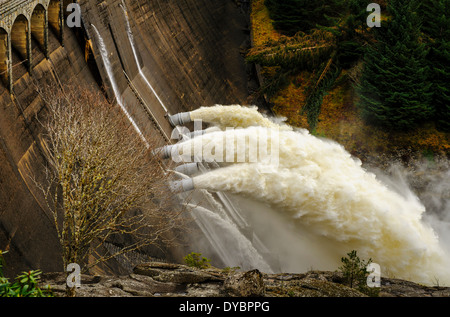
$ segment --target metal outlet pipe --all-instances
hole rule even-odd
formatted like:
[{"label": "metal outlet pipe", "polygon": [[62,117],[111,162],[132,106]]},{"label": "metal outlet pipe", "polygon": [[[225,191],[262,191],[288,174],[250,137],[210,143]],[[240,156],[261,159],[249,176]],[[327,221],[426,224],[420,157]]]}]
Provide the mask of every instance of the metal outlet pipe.
[{"label": "metal outlet pipe", "polygon": [[195,188],[194,182],[192,178],[187,178],[189,179],[185,179],[178,181],[174,181],[169,184],[170,188],[172,191],[173,192],[186,192],[194,190]]},{"label": "metal outlet pipe", "polygon": [[190,138],[190,139],[207,134],[208,133],[214,132],[221,131],[221,129],[217,127],[213,127],[202,130],[198,130],[191,132],[187,134],[186,133],[186,137]]},{"label": "metal outlet pipe", "polygon": [[199,172],[200,172],[199,165],[199,163],[190,163],[186,164],[180,165],[175,168],[175,171],[188,176],[193,175]]},{"label": "metal outlet pipe", "polygon": [[191,116],[189,112],[184,112],[169,116],[168,115],[168,120],[172,127],[181,126],[182,126],[188,123],[192,122]]},{"label": "metal outlet pipe", "polygon": [[159,156],[163,159],[168,159],[172,157],[171,152],[174,146],[177,146],[175,145],[166,145],[166,146],[156,149],[152,151],[153,155],[161,155]]}]

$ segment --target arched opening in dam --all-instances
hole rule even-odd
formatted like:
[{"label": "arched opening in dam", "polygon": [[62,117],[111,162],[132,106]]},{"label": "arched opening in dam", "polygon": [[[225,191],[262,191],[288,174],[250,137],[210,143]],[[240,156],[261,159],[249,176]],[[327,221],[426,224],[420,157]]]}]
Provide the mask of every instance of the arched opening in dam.
[{"label": "arched opening in dam", "polygon": [[63,22],[64,24],[62,13],[62,0],[51,0],[48,7],[48,22],[51,29],[55,34],[60,41],[61,42],[62,41],[63,27]]},{"label": "arched opening in dam", "polygon": [[37,2],[30,1],[22,2],[7,2],[0,7],[2,18],[0,22],[0,33],[1,41],[0,46],[1,70],[1,80],[5,87],[14,95],[13,88],[18,79],[27,73],[32,74],[32,69],[34,68],[45,59],[49,57],[50,51],[53,51],[63,44],[63,32],[64,18],[62,10],[62,2],[57,0],[46,0]]},{"label": "arched opening in dam", "polygon": [[19,78],[22,74],[21,69],[25,68],[27,70],[31,70],[31,52],[30,48],[31,38],[30,39],[31,34],[30,29],[29,22],[24,15],[19,15],[15,20],[12,26],[11,31],[11,39],[13,55],[12,62],[13,66],[12,75],[13,78]]},{"label": "arched opening in dam", "polygon": [[31,33],[33,38],[32,43],[32,48],[33,52],[36,46],[46,58],[48,54],[48,20],[47,11],[42,4],[38,4],[34,9],[31,18]]},{"label": "arched opening in dam", "polygon": [[1,28],[0,29],[0,76],[2,84],[6,86],[8,82],[9,78],[9,64],[10,60],[8,55],[10,50],[8,46],[9,46],[8,41],[9,37],[8,34],[5,29]]}]

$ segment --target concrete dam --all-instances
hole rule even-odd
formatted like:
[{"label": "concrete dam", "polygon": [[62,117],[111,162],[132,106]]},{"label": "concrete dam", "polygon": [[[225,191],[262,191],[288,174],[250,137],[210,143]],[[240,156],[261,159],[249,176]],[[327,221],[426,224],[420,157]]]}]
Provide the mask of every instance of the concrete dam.
[{"label": "concrete dam", "polygon": [[[112,99],[118,94],[129,107],[137,126],[146,133],[155,133],[168,143],[173,128],[166,118],[167,114],[174,114],[216,104],[246,104],[250,89],[257,84],[251,79],[252,69],[245,62],[240,50],[250,43],[247,9],[230,0],[142,0],[76,1],[81,11],[81,26],[70,28],[66,22],[72,12],[67,8],[75,1],[52,0],[0,0],[0,224],[0,249],[8,250],[6,274],[12,275],[25,270],[62,271],[62,263],[58,248],[59,243],[52,217],[44,206],[44,201],[33,185],[30,175],[38,175],[45,160],[38,118],[46,111],[37,87],[48,85],[62,85],[71,81],[106,87],[105,93]],[[105,56],[110,64],[105,64]]]}]

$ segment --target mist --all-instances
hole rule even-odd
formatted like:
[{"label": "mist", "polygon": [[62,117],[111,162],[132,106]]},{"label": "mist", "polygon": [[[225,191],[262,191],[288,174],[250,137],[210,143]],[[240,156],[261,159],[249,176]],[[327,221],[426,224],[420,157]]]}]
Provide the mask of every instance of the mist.
[{"label": "mist", "polygon": [[[222,137],[245,138],[250,139],[265,135],[267,130],[276,128],[279,132],[276,138],[272,137],[271,142],[277,142],[279,162],[275,165],[265,161],[223,164],[221,168],[208,171],[192,177],[195,188],[215,192],[223,192],[230,196],[248,221],[253,233],[273,258],[269,261],[273,270],[283,272],[303,272],[310,269],[335,270],[339,266],[340,258],[352,250],[357,250],[361,258],[370,259],[381,266],[382,274],[431,285],[436,279],[443,283],[450,283],[448,239],[448,167],[435,168],[433,173],[423,164],[407,169],[395,164],[384,170],[364,166],[360,160],[351,156],[342,146],[333,141],[315,137],[305,130],[291,128],[264,117],[253,108],[216,106],[193,111],[190,116],[213,123],[223,131],[205,134],[179,144],[179,149],[184,152],[193,147],[198,149],[200,144],[223,146]],[[230,131],[225,127],[241,127]],[[240,146],[247,143],[236,143]]]}]

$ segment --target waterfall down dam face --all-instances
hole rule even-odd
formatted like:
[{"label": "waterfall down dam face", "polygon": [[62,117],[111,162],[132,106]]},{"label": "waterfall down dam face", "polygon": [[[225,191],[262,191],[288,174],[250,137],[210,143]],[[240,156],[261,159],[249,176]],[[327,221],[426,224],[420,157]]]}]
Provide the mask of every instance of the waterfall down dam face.
[{"label": "waterfall down dam face", "polygon": [[39,269],[46,271],[62,271],[62,264],[58,241],[51,214],[45,209],[45,203],[30,178],[32,174],[40,177],[41,166],[45,163],[40,136],[42,132],[37,117],[44,117],[46,110],[36,90],[36,86],[64,84],[70,82],[82,82],[97,87],[105,83],[107,95],[123,102],[136,125],[144,134],[157,133],[165,143],[173,130],[165,118],[166,112],[175,113],[218,103],[244,103],[248,95],[248,72],[239,48],[249,41],[247,17],[231,0],[123,0],[101,1],[81,0],[82,28],[70,28],[66,24],[62,38],[50,28],[48,34],[48,59],[32,38],[32,63],[30,73],[15,49],[12,53],[13,91],[9,91],[6,84],[0,84],[0,249],[10,251],[5,257],[7,264],[5,274],[12,276],[24,270]]}]

